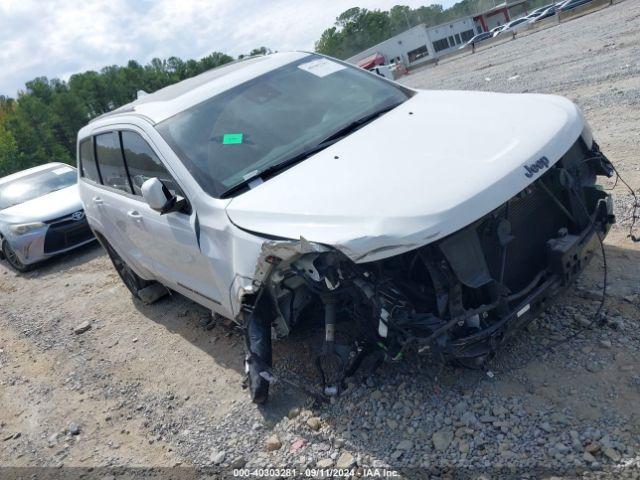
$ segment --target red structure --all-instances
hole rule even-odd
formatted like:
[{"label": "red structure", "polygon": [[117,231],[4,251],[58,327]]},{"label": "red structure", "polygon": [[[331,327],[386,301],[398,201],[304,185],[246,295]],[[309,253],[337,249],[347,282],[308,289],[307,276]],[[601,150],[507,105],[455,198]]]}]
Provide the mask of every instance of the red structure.
[{"label": "red structure", "polygon": [[379,53],[376,53],[359,61],[357,65],[361,68],[368,70],[378,65],[385,65],[385,57]]},{"label": "red structure", "polygon": [[498,26],[503,25],[509,22],[513,19],[527,14],[527,0],[515,0],[501,3],[488,10],[478,14],[473,17],[474,23],[484,31],[488,31]]}]

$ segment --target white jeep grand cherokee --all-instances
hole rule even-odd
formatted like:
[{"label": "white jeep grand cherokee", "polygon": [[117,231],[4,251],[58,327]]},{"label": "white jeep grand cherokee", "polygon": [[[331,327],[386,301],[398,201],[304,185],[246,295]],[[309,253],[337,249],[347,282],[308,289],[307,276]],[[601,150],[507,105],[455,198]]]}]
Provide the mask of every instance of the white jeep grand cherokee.
[{"label": "white jeep grand cherokee", "polygon": [[[154,298],[166,286],[239,323],[246,333],[248,378],[253,400],[264,403],[271,379],[271,338],[285,336],[301,320],[323,324],[324,340],[317,357],[325,395],[337,394],[345,376],[369,350],[395,359],[408,348],[473,367],[482,363],[504,339],[523,326],[551,295],[569,283],[584,267],[613,222],[610,196],[595,185],[596,175],[611,175],[612,166],[597,147],[579,109],[567,99],[547,95],[413,90],[341,62],[314,54],[297,52],[269,55],[226,65],[150,94],[90,122],[78,135],[79,186],[89,224],[111,257],[118,272],[135,297]],[[335,323],[342,322],[358,334],[351,350],[336,342]]]}]

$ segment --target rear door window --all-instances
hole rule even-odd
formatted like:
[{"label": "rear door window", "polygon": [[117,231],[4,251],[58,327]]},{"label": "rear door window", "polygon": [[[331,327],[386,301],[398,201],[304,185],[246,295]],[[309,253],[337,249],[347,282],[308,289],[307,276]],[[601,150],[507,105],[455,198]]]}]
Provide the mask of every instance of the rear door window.
[{"label": "rear door window", "polygon": [[97,160],[102,179],[104,185],[129,193],[133,193],[129,181],[120,146],[119,138],[117,132],[111,132],[102,134],[95,136],[96,146],[96,152]]},{"label": "rear door window", "polygon": [[100,175],[95,161],[92,140],[91,138],[81,141],[79,148],[80,156],[80,162],[81,176],[97,183],[101,183]]},{"label": "rear door window", "polygon": [[122,131],[121,134],[123,150],[133,189],[136,195],[142,195],[141,188],[143,183],[147,180],[155,177],[161,180],[173,194],[183,196],[181,191],[172,177],[148,143],[137,133],[130,131]]}]

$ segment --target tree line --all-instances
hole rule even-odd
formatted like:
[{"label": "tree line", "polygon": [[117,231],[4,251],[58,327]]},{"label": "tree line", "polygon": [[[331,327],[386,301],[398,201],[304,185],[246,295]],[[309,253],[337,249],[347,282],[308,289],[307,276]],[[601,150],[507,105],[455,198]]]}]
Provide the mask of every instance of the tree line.
[{"label": "tree line", "polygon": [[[150,93],[164,87],[234,60],[232,56],[217,51],[198,60],[183,60],[173,57],[164,60],[155,58],[145,66],[131,59],[125,66],[107,66],[98,71],[89,71],[72,75],[68,81],[38,77],[26,83],[15,99],[0,95],[0,177],[34,166],[53,161],[75,164],[75,144],[78,130],[93,118],[132,101],[136,98],[138,89]],[[249,55],[270,53],[265,46],[250,51]]]}]

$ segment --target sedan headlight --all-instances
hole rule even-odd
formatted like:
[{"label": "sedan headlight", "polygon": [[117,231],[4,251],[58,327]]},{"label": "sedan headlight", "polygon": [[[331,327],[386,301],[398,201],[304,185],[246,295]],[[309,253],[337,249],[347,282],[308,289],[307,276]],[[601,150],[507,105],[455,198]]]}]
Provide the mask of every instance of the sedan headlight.
[{"label": "sedan headlight", "polygon": [[35,230],[36,230],[45,226],[45,224],[41,222],[32,222],[34,223],[29,223],[14,225],[10,226],[10,231],[15,235],[23,235]]}]

